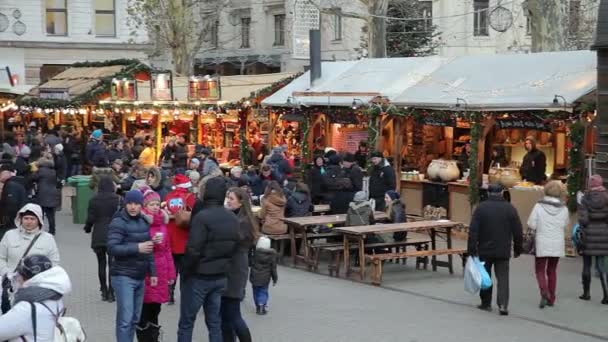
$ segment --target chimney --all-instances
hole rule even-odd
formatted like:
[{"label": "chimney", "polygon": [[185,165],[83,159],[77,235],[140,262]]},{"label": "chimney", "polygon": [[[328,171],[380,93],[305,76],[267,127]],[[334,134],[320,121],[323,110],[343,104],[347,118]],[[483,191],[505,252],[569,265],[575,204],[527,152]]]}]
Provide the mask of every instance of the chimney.
[{"label": "chimney", "polygon": [[310,85],[312,88],[321,77],[321,35],[320,30],[309,30],[309,39],[310,43],[309,47],[310,57]]}]

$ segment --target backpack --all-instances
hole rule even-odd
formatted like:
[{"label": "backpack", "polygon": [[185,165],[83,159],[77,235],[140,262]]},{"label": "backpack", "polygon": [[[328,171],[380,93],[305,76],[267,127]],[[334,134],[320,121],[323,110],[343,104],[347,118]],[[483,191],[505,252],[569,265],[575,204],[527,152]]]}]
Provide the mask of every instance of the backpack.
[{"label": "backpack", "polygon": [[323,175],[323,181],[327,189],[331,191],[350,190],[353,186],[351,180],[343,169],[338,167],[329,167]]},{"label": "backpack", "polygon": [[[54,342],[83,342],[87,340],[86,334],[82,326],[78,320],[74,318],[64,316],[66,311],[65,308],[57,312],[53,312],[45,303],[39,303],[47,309],[52,314],[56,321],[54,333]],[[37,338],[36,304],[32,302],[29,302],[31,306],[33,331],[34,333],[34,342],[36,342]],[[24,338],[21,339],[26,342]]]}]

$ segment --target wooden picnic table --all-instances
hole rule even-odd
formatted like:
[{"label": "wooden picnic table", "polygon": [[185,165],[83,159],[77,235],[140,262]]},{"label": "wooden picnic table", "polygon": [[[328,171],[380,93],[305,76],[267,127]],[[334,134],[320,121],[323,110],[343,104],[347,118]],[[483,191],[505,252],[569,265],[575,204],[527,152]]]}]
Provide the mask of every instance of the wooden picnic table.
[{"label": "wooden picnic table", "polygon": [[[330,207],[329,204],[317,204],[319,205],[314,205],[313,214],[322,214],[326,213],[330,211]],[[261,210],[261,206],[252,206],[252,211],[254,214],[259,212]]]},{"label": "wooden picnic table", "polygon": [[[446,238],[447,248],[452,249],[452,236],[451,238],[452,229],[458,227],[461,223],[445,220],[440,220],[436,221],[421,221],[401,223],[383,224],[379,224],[364,226],[339,227],[334,230],[343,234],[344,252],[344,264],[347,277],[352,272],[350,258],[350,244],[352,240],[359,245],[359,273],[362,281],[365,277],[365,238],[372,234],[380,234],[400,232],[428,232],[431,240],[431,250],[437,250],[436,236],[439,234],[444,234]],[[449,253],[447,262],[437,260],[436,255],[432,255],[432,265],[433,271],[436,271],[438,266],[444,267],[448,267],[453,274],[452,257]]]},{"label": "wooden picnic table", "polygon": [[[309,235],[307,231],[308,227],[320,225],[343,225],[346,221],[346,214],[331,215],[327,215],[285,218],[283,220],[288,226],[291,243],[291,254],[294,266],[296,265],[298,259],[302,259],[307,266],[310,267],[315,263],[310,257],[309,252],[310,247],[308,243],[309,237],[314,237],[314,234]],[[302,235],[302,238],[304,250],[304,255],[298,255],[296,248],[296,235],[299,231]],[[388,218],[386,212],[374,212],[374,219],[377,221],[386,221]],[[332,237],[325,234],[323,234],[323,238]],[[333,236],[338,236],[340,235],[337,231]]]}]

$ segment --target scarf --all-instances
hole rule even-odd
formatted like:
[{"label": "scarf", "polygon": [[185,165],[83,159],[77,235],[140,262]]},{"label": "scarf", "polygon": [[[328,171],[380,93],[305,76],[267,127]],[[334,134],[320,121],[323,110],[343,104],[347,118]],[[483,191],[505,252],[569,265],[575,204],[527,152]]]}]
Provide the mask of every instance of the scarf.
[{"label": "scarf", "polygon": [[17,304],[17,303],[22,301],[29,302],[42,302],[48,300],[58,300],[62,298],[61,294],[53,290],[45,288],[33,286],[31,287],[25,287],[21,288],[15,293],[14,298],[13,305]]}]

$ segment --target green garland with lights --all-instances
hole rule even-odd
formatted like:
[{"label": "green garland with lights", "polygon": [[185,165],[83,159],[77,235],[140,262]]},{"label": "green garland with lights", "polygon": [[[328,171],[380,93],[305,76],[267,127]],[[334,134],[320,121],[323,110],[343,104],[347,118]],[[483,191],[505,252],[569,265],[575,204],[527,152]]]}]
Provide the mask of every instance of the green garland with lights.
[{"label": "green garland with lights", "polygon": [[482,137],[483,129],[481,122],[482,117],[480,113],[472,113],[471,117],[472,121],[471,128],[471,152],[469,158],[469,203],[473,206],[479,203],[480,196],[479,177],[480,179],[478,158],[479,150],[479,141]]},{"label": "green garland with lights", "polygon": [[584,139],[585,129],[584,124],[580,121],[575,121],[570,127],[570,135],[571,147],[569,151],[568,179],[567,183],[568,199],[568,207],[570,211],[575,212],[578,206],[577,199],[577,194],[584,186],[584,157],[583,153],[584,145]]},{"label": "green garland with lights", "polygon": [[302,134],[301,139],[302,143],[301,144],[301,157],[302,159],[300,163],[303,167],[301,169],[302,175],[302,179],[306,179],[308,174],[308,170],[307,166],[309,165],[310,157],[310,153],[308,140],[308,136],[310,129],[310,116],[306,116],[304,121],[301,124],[301,130]]}]

